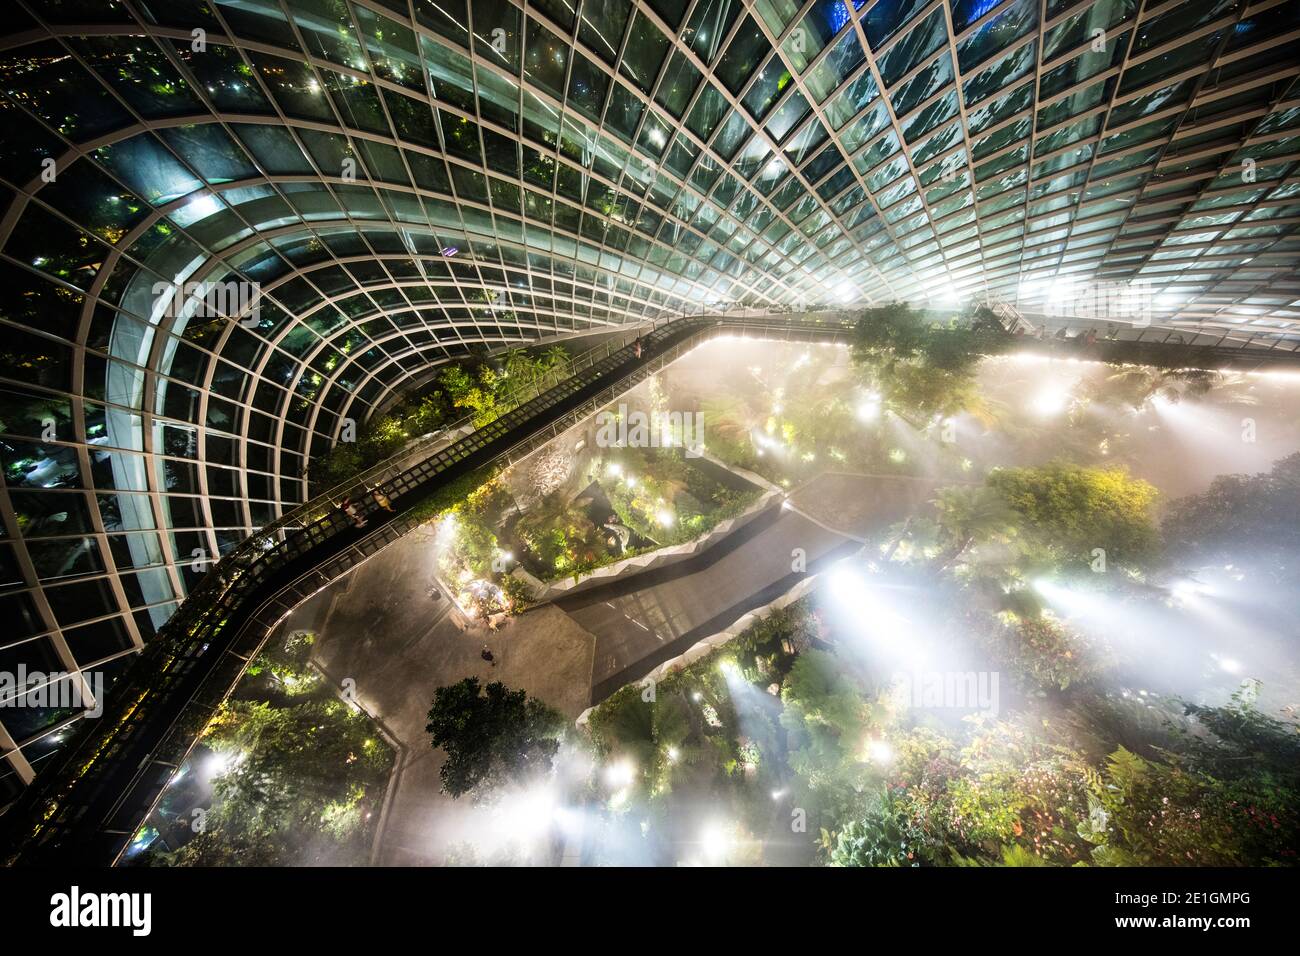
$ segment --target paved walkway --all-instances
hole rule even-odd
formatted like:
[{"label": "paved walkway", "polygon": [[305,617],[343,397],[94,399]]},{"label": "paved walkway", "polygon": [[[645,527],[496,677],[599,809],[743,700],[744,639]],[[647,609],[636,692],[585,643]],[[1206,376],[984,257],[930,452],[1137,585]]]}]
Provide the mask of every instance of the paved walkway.
[{"label": "paved walkway", "polygon": [[[455,801],[441,793],[438,772],[444,757],[430,747],[424,723],[435,689],[475,675],[484,683],[499,680],[513,689],[524,689],[572,719],[587,706],[594,638],[558,609],[546,606],[522,615],[494,634],[477,625],[462,630],[447,598],[436,602],[427,595],[434,568],[433,542],[418,532],[384,550],[335,587],[332,606],[316,615],[316,620],[291,619],[287,626],[314,627],[320,635],[313,658],[337,684],[353,679],[359,704],[378,717],[404,750],[376,861],[379,865],[427,865],[444,863],[450,848],[483,828],[482,812],[466,801]],[[485,642],[490,646],[498,663],[490,665],[479,656]]]},{"label": "paved walkway", "polygon": [[694,559],[562,599],[556,603],[586,630],[597,636],[592,679],[592,699],[597,702],[614,689],[637,678],[707,634],[721,630],[761,602],[753,603],[772,585],[793,575],[798,548],[806,567],[849,544],[857,544],[787,509],[775,508]]},{"label": "paved walkway", "polygon": [[912,514],[924,511],[933,497],[936,484],[935,480],[907,476],[873,475],[833,472],[825,472],[802,485],[789,496],[797,511],[814,521],[860,539],[877,539],[888,532],[889,528]]},{"label": "paved walkway", "polygon": [[[790,495],[790,507],[773,509],[697,558],[568,597],[555,602],[596,639],[591,694],[593,704],[708,636],[726,628],[746,613],[775,599],[805,575],[857,550],[863,541],[882,534],[892,525],[924,506],[932,494],[933,482],[888,476],[823,474]],[[796,570],[796,548],[802,551],[803,570]]]}]

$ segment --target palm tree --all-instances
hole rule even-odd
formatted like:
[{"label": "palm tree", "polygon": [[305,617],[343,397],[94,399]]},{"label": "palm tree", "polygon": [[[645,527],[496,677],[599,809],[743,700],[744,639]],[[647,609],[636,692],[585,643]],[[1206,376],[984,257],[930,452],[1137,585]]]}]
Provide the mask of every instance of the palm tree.
[{"label": "palm tree", "polygon": [[942,571],[962,557],[972,545],[989,540],[1008,541],[1017,534],[1018,516],[998,493],[986,487],[953,487],[940,490],[933,503],[937,511],[942,549],[934,560],[936,569]]}]

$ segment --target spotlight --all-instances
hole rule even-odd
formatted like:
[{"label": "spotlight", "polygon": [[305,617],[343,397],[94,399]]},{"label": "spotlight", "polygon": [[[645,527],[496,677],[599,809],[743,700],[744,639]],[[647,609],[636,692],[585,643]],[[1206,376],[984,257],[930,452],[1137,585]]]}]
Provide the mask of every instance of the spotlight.
[{"label": "spotlight", "polygon": [[857,413],[857,417],[864,422],[868,422],[876,420],[879,416],[881,410],[879,402],[868,400],[863,402],[858,406]]},{"label": "spotlight", "polygon": [[1236,675],[1240,674],[1243,669],[1243,665],[1235,659],[1227,657],[1217,657],[1217,662],[1220,669],[1229,674]]},{"label": "spotlight", "polygon": [[635,780],[635,768],[631,761],[623,760],[605,767],[605,780],[614,788],[626,788]]},{"label": "spotlight", "polygon": [[892,762],[894,756],[894,752],[887,742],[880,740],[871,740],[867,746],[867,756],[870,761],[882,766],[887,765]]},{"label": "spotlight", "polygon": [[1067,402],[1068,394],[1059,389],[1049,388],[1039,393],[1032,402],[1031,408],[1037,414],[1044,417],[1057,414],[1065,409]]},{"label": "spotlight", "polygon": [[713,822],[706,825],[701,834],[701,843],[705,857],[714,862],[720,862],[725,858],[731,848],[732,839],[727,827],[719,822]]}]

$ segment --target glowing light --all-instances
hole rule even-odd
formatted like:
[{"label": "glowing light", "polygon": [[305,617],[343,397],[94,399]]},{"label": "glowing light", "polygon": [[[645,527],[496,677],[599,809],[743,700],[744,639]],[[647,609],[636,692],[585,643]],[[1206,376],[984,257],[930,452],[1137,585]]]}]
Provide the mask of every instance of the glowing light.
[{"label": "glowing light", "polygon": [[610,463],[607,467],[607,474],[616,477],[620,476],[622,473],[622,468],[620,464],[616,463]]},{"label": "glowing light", "polygon": [[527,842],[543,836],[554,821],[557,807],[555,794],[546,788],[536,788],[508,795],[496,806],[493,816],[496,831],[508,839]]},{"label": "glowing light", "polygon": [[1049,387],[1041,392],[1034,398],[1031,407],[1034,412],[1041,416],[1050,416],[1063,411],[1066,407],[1068,399],[1068,393],[1058,388]]},{"label": "glowing light", "polygon": [[679,750],[675,747],[669,747],[666,753],[667,758],[670,763],[676,763],[680,756]]},{"label": "glowing light", "polygon": [[872,740],[868,742],[866,750],[868,759],[872,762],[882,766],[891,763],[894,758],[894,752],[888,743],[882,740]]},{"label": "glowing light", "polygon": [[668,509],[661,509],[656,512],[656,519],[659,524],[664,527],[672,527],[675,521],[675,516]]},{"label": "glowing light", "polygon": [[709,860],[713,862],[719,862],[725,859],[732,846],[732,838],[728,829],[724,824],[717,822],[711,822],[704,827],[700,840],[704,855]]},{"label": "glowing light", "polygon": [[624,788],[631,785],[635,778],[635,767],[630,760],[623,760],[610,765],[605,768],[605,778],[608,784],[616,788]]},{"label": "glowing light", "polygon": [[1217,662],[1220,669],[1227,673],[1234,675],[1240,674],[1243,669],[1243,665],[1235,659],[1228,657],[1217,657]]},{"label": "glowing light", "polygon": [[863,402],[858,406],[857,413],[859,420],[866,422],[872,421],[878,418],[880,413],[881,408],[879,402],[869,400]]}]

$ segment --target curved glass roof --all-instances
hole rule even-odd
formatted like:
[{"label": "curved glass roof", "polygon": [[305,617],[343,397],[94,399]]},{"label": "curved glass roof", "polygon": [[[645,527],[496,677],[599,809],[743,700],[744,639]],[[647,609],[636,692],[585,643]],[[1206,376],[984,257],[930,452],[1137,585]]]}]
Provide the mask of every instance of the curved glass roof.
[{"label": "curved glass roof", "polygon": [[[97,666],[141,646],[215,555],[304,498],[304,462],[330,447],[344,418],[361,419],[439,362],[469,353],[729,303],[758,306],[922,300],[939,293],[1026,302],[1062,278],[1149,284],[1162,321],[1294,337],[1300,297],[1300,65],[1294,52],[1300,0],[1149,2],[1126,0],[278,0],[15,0],[0,48],[0,449],[3,459],[0,613],[20,624],[0,655],[50,668]],[[34,711],[30,726],[0,728],[0,748],[22,777],[69,715]],[[186,283],[256,287],[258,308],[203,316],[164,293]]]}]

